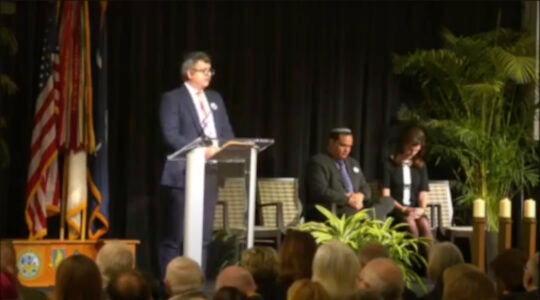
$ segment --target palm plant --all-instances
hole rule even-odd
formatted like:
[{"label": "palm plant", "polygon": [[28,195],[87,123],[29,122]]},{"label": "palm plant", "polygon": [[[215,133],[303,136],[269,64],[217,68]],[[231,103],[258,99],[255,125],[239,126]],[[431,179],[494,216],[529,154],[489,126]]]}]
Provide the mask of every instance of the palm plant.
[{"label": "palm plant", "polygon": [[387,218],[384,222],[370,218],[368,209],[357,212],[355,215],[338,217],[334,214],[322,206],[316,205],[316,209],[327,218],[325,222],[309,222],[299,225],[298,230],[309,231],[319,245],[333,240],[337,240],[349,246],[356,251],[366,244],[373,242],[377,242],[383,245],[388,251],[392,259],[397,262],[402,271],[405,276],[405,280],[408,287],[415,281],[425,292],[426,290],[421,279],[414,270],[415,267],[426,266],[426,261],[419,251],[420,246],[424,246],[428,244],[429,240],[425,238],[414,238],[410,236],[406,230],[408,225],[404,223],[393,225],[394,221],[392,218]]},{"label": "palm plant", "polygon": [[[17,52],[18,44],[13,32],[7,27],[0,24],[0,47],[5,47],[7,50],[9,55],[13,55]],[[0,168],[6,166],[9,161],[9,155],[7,143],[4,136],[7,125],[6,117],[0,114]],[[0,99],[4,99],[8,96],[13,94],[17,91],[17,87],[14,81],[6,74],[0,73]],[[0,15],[11,15],[15,14],[15,2],[0,1]],[[0,110],[3,106],[3,103],[0,103]]]},{"label": "palm plant", "polygon": [[424,125],[429,136],[430,152],[438,161],[442,160],[453,166],[453,171],[463,193],[458,203],[470,206],[475,198],[481,198],[486,201],[488,230],[497,231],[498,226],[499,200],[505,197],[512,198],[520,191],[538,184],[537,159],[532,133],[534,106],[528,95],[530,84],[537,82],[532,40],[526,35],[507,29],[499,29],[467,37],[457,37],[447,30],[443,31],[444,48],[435,50],[419,50],[407,55],[394,57],[395,73],[411,76],[418,80],[423,97],[418,107],[413,110],[405,109],[400,112],[400,119],[414,119]]}]

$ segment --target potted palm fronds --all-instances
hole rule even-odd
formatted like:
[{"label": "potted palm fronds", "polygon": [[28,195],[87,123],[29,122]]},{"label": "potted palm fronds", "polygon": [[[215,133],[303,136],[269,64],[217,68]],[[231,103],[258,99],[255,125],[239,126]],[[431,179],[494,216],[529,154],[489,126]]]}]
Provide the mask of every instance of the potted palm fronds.
[{"label": "potted palm fronds", "polygon": [[394,60],[395,73],[415,78],[423,95],[414,109],[402,109],[399,118],[419,121],[426,130],[429,137],[430,156],[451,166],[463,193],[457,203],[470,207],[476,197],[486,200],[488,231],[498,231],[499,200],[505,197],[512,198],[518,193],[536,185],[539,179],[537,170],[538,160],[532,135],[534,107],[530,86],[537,82],[533,43],[528,35],[508,29],[499,28],[493,31],[467,36],[456,36],[446,29],[443,33],[444,47],[440,49],[421,50],[405,55],[395,55]]}]

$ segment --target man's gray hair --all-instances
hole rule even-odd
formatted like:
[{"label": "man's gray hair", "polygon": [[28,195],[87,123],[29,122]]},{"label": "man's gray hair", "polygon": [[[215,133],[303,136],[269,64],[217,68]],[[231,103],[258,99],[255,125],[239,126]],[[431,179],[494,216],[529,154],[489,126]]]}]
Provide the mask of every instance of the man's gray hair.
[{"label": "man's gray hair", "polygon": [[396,263],[391,258],[375,258],[369,262],[362,270],[360,273],[360,280],[368,284],[369,287],[380,292],[385,300],[394,300],[401,299],[401,296],[404,290],[404,279],[402,271]]},{"label": "man's gray hair", "polygon": [[186,54],[183,59],[180,68],[180,72],[181,76],[185,79],[187,79],[187,72],[199,61],[203,61],[207,63],[211,64],[211,60],[210,56],[206,53],[202,51],[195,51]]},{"label": "man's gray hair", "polygon": [[122,272],[130,270],[134,268],[134,257],[131,248],[126,244],[119,242],[108,242],[99,251],[96,258],[96,263],[100,271],[102,278],[104,288],[109,284],[110,280],[118,274]]},{"label": "man's gray hair", "polygon": [[180,295],[189,292],[202,289],[203,279],[204,276],[201,268],[197,262],[187,257],[180,256],[171,260],[167,266],[164,281],[167,283],[172,295]]}]

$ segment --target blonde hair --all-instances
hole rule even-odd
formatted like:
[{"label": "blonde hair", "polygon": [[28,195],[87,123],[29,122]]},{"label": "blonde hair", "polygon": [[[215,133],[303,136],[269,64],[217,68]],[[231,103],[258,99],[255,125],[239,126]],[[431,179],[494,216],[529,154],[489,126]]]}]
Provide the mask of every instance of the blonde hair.
[{"label": "blonde hair", "polygon": [[287,300],[330,300],[330,297],[322,285],[318,282],[311,281],[310,279],[301,279],[294,282],[289,288],[287,292]]},{"label": "blonde hair", "polygon": [[111,242],[103,245],[97,254],[96,263],[100,271],[102,278],[103,286],[107,286],[113,277],[122,272],[130,270],[134,268],[134,259],[133,254],[129,246],[120,242]]},{"label": "blonde hair", "polygon": [[436,244],[431,248],[428,259],[427,272],[427,277],[435,283],[440,283],[442,280],[443,273],[446,268],[450,267],[455,265],[464,263],[464,259],[461,252],[457,246],[450,242],[442,242]]},{"label": "blonde hair", "polygon": [[278,255],[275,249],[268,247],[256,247],[247,249],[242,252],[240,264],[250,272],[254,278],[256,282],[259,280],[270,279],[274,279],[277,277],[279,270],[279,266]]},{"label": "blonde hair", "polygon": [[193,260],[187,257],[177,257],[170,261],[166,268],[165,276],[164,280],[167,285],[167,287],[170,291],[171,295],[178,295],[195,290],[200,289],[203,283],[203,274],[200,266]]},{"label": "blonde hair", "polygon": [[331,241],[320,246],[317,250],[315,254],[312,267],[313,271],[312,280],[320,283],[326,290],[332,299],[347,296],[355,292],[358,288],[358,279],[360,268],[360,264],[356,255],[350,247],[338,241]]}]

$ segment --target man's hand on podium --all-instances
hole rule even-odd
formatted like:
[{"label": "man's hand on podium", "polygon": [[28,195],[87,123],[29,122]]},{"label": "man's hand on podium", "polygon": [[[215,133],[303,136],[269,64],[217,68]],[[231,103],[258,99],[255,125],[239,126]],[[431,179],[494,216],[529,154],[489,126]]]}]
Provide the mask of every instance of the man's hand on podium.
[{"label": "man's hand on podium", "polygon": [[214,154],[220,150],[220,147],[212,146],[208,147],[206,147],[205,152],[205,158],[207,159],[211,158]]}]

